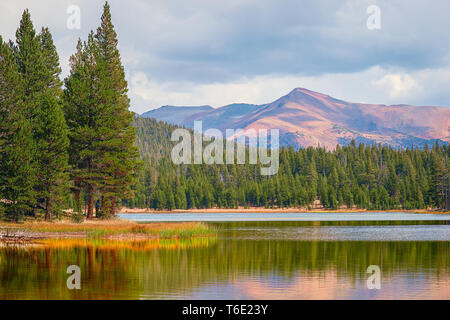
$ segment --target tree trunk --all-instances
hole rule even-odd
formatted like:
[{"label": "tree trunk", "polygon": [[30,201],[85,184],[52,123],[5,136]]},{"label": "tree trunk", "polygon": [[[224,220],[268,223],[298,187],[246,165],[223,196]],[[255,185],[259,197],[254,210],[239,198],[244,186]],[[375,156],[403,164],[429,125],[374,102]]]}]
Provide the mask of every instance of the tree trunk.
[{"label": "tree trunk", "polygon": [[97,218],[99,215],[99,209],[98,204],[99,203],[95,202],[95,213]]},{"label": "tree trunk", "polygon": [[88,206],[87,215],[87,219],[89,219],[93,218],[94,201],[93,192],[93,188],[90,186],[89,185],[88,192]]},{"label": "tree trunk", "polygon": [[112,197],[111,204],[111,216],[115,216],[116,212],[116,197]]},{"label": "tree trunk", "polygon": [[74,193],[74,197],[75,205],[74,212],[82,213],[81,201],[80,196],[80,180],[79,178],[75,178],[74,181],[75,189]]},{"label": "tree trunk", "polygon": [[51,219],[51,211],[50,209],[51,201],[49,197],[47,197],[46,200],[46,204],[45,219],[46,221],[50,221]]},{"label": "tree trunk", "polygon": [[74,212],[82,213],[82,211],[80,199],[80,193],[79,191],[75,191],[74,195],[74,199],[75,205]]}]

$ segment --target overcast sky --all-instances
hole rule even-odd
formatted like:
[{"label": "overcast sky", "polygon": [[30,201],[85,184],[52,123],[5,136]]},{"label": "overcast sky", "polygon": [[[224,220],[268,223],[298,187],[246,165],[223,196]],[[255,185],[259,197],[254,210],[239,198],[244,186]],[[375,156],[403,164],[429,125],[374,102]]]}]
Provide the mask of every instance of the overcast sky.
[{"label": "overcast sky", "polygon": [[[164,105],[210,105],[217,107],[236,102],[261,104],[273,101],[296,87],[303,87],[352,102],[450,106],[450,0],[312,0],[308,1],[290,0],[110,0],[112,16],[119,39],[119,46],[127,76],[132,110],[139,113]],[[48,25],[53,35],[60,56],[64,77],[68,72],[68,58],[74,51],[78,37],[85,40],[90,30],[98,27],[104,1],[93,0],[23,0],[7,1],[0,2],[0,33],[4,39],[13,39],[23,10],[29,7],[36,30]],[[381,29],[369,30],[367,26],[367,9],[371,4],[380,7]],[[72,5],[80,7],[81,29],[67,29],[67,8]]]}]

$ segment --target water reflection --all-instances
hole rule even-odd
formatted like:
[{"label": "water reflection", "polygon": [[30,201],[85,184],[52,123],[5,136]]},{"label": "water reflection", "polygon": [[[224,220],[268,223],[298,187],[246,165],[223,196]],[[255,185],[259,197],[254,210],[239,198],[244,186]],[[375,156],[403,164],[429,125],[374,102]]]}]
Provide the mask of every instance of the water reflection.
[{"label": "water reflection", "polygon": [[[450,241],[329,241],[305,240],[301,241],[283,236],[284,228],[303,228],[287,224],[286,226],[237,224],[233,225],[219,225],[221,236],[213,239],[203,238],[181,242],[177,240],[148,243],[78,242],[46,243],[42,246],[0,248],[0,299],[184,299],[356,299],[411,298],[450,299]],[[82,290],[67,290],[66,285],[67,276],[66,267],[73,264],[79,265],[82,273]],[[368,290],[366,286],[368,265],[379,265],[382,273],[380,290]],[[426,234],[426,227],[438,227],[430,224],[421,226]],[[253,234],[255,227],[258,231],[257,237]],[[437,226],[448,228],[447,224]]]},{"label": "water reflection", "polygon": [[215,227],[221,229],[222,236],[234,239],[258,239],[273,240],[280,239],[305,241],[303,240],[330,241],[450,241],[450,221],[380,221],[376,222],[370,221],[343,221],[339,222],[325,221],[320,221],[308,222],[304,222],[257,222],[225,223],[212,223]]},{"label": "water reflection", "polygon": [[251,221],[257,221],[264,222],[271,221],[275,222],[288,221],[332,221],[336,222],[355,221],[419,221],[417,220],[426,221],[438,220],[443,221],[450,221],[450,215],[446,214],[438,214],[399,212],[306,212],[284,212],[280,213],[274,212],[270,213],[266,212],[264,213],[166,213],[168,214],[160,213],[156,214],[152,213],[148,214],[143,213],[135,214],[122,214],[118,215],[120,218],[139,222],[184,221],[227,222],[234,221],[238,222]]}]

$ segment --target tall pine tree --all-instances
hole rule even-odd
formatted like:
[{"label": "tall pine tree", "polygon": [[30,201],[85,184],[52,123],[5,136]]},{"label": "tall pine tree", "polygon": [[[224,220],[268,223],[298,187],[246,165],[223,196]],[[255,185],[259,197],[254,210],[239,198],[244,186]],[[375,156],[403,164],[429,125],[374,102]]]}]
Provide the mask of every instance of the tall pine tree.
[{"label": "tall pine tree", "polygon": [[111,20],[110,6],[106,1],[101,19],[101,26],[97,29],[96,38],[100,54],[97,58],[97,62],[102,70],[102,84],[100,93],[104,102],[102,113],[103,135],[107,138],[100,144],[105,156],[102,160],[105,175],[102,184],[101,190],[104,197],[103,210],[106,215],[114,215],[116,210],[116,202],[118,198],[126,198],[132,195],[131,185],[134,183],[137,164],[138,151],[134,144],[136,137],[135,129],[131,124],[133,120],[133,114],[129,109],[130,102],[127,93],[128,89],[123,66],[117,46],[118,44],[117,35]]},{"label": "tall pine tree", "polygon": [[83,44],[79,39],[77,46],[77,52],[70,58],[71,69],[70,74],[65,80],[64,100],[65,104],[65,113],[69,129],[70,146],[69,151],[71,170],[71,176],[74,182],[74,188],[76,211],[81,211],[80,194],[85,193],[87,197],[88,207],[87,214],[88,218],[93,218],[94,202],[98,194],[99,186],[102,176],[100,161],[103,154],[99,147],[103,137],[102,121],[100,121],[102,104],[98,94],[101,85],[96,58],[98,54],[98,48],[92,31],[87,42]]},{"label": "tall pine tree", "polygon": [[30,123],[23,115],[23,84],[15,62],[11,48],[0,38],[0,117],[2,120],[0,123],[0,209],[5,213],[7,218],[18,221],[30,210],[35,201],[35,193],[33,188],[35,180],[34,152],[35,150]]},{"label": "tall pine tree", "polygon": [[25,9],[16,36],[16,44],[15,51],[18,68],[23,80],[24,88],[23,102],[25,107],[24,115],[31,123],[33,137],[36,147],[35,158],[33,162],[36,166],[37,183],[34,187],[37,195],[37,202],[45,207],[45,220],[51,220],[51,212],[57,209],[56,205],[61,198],[67,182],[66,173],[68,157],[67,152],[68,143],[67,128],[62,108],[61,97],[62,93],[59,60],[50,32],[47,28],[43,28],[40,34],[36,35],[29,12]]},{"label": "tall pine tree", "polygon": [[101,24],[95,35],[91,32],[87,42],[83,44],[79,41],[76,52],[71,59],[71,72],[65,83],[65,110],[70,130],[72,174],[75,184],[75,199],[81,190],[86,191],[88,206],[88,218],[93,216],[94,203],[95,199],[100,200],[102,204],[102,213],[107,216],[115,214],[117,200],[130,197],[132,193],[131,185],[134,181],[138,154],[137,149],[134,145],[135,139],[135,129],[131,124],[133,120],[133,114],[129,110],[129,100],[127,96],[127,84],[117,45],[117,35],[111,22],[110,8],[107,2],[104,7]]}]

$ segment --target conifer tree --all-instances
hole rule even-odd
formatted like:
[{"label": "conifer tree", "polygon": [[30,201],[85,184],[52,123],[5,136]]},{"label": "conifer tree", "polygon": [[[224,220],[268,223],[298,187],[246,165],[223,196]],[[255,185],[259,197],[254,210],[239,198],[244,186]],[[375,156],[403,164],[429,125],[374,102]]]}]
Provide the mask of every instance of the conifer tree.
[{"label": "conifer tree", "polygon": [[43,28],[39,38],[41,45],[41,49],[47,77],[46,82],[46,86],[36,118],[39,125],[35,130],[35,139],[37,144],[38,158],[38,188],[40,197],[45,198],[45,219],[50,220],[52,215],[52,211],[59,209],[61,200],[67,187],[68,146],[69,144],[68,135],[68,131],[62,108],[62,92],[60,76],[61,70],[59,63],[59,58],[55,48],[51,34],[47,28]]},{"label": "conifer tree", "polygon": [[60,209],[62,200],[67,186],[67,175],[68,155],[67,150],[69,142],[67,135],[67,127],[60,103],[51,91],[47,91],[37,117],[41,126],[35,130],[35,134],[38,154],[37,158],[38,164],[38,169],[37,176],[38,180],[37,187],[39,197],[44,199],[45,207],[45,219],[49,221],[52,217],[52,212],[56,212]]},{"label": "conifer tree", "polygon": [[92,31],[87,42],[83,43],[79,40],[77,46],[77,51],[70,59],[71,70],[69,76],[65,79],[64,102],[64,109],[69,129],[69,137],[70,141],[69,154],[71,169],[71,176],[74,182],[75,204],[75,210],[81,212],[80,194],[83,190],[86,193],[88,206],[87,217],[92,218],[93,214],[95,197],[98,196],[99,182],[102,177],[99,167],[99,160],[102,155],[98,146],[101,142],[102,124],[99,119],[101,104],[97,92],[100,86],[98,74],[99,69],[96,63],[97,47]]},{"label": "conifer tree", "polygon": [[117,45],[117,36],[112,25],[109,5],[106,2],[100,25],[95,35],[91,32],[86,43],[82,44],[79,40],[76,53],[71,57],[71,72],[65,83],[65,111],[70,131],[72,176],[75,182],[76,202],[81,189],[86,191],[88,202],[88,218],[92,217],[94,200],[99,197],[102,203],[102,215],[107,216],[115,214],[117,200],[131,197],[133,192],[131,187],[136,177],[135,171],[138,164],[138,152],[134,144],[136,137],[135,129],[131,124],[133,120],[133,113],[129,111],[129,100],[127,94],[127,84]]},{"label": "conifer tree", "polygon": [[446,179],[448,179],[448,170],[446,170],[445,165],[444,159],[438,156],[439,148],[434,148],[432,155],[432,168],[431,173],[433,189],[432,191],[434,204],[436,207],[443,208],[445,205],[445,195],[446,189],[445,187]]},{"label": "conifer tree", "polygon": [[127,84],[124,69],[121,62],[120,54],[117,47],[118,41],[111,19],[110,6],[106,1],[101,19],[101,25],[98,29],[95,37],[98,44],[99,52],[97,62],[102,68],[100,94],[105,101],[102,112],[102,133],[106,138],[100,145],[104,153],[102,164],[105,174],[101,187],[101,191],[107,201],[103,208],[108,214],[115,215],[117,199],[132,196],[131,186],[134,182],[137,165],[138,152],[134,144],[136,137],[135,129],[131,124],[133,120],[133,114],[129,109],[130,102],[127,93]]},{"label": "conifer tree", "polygon": [[61,102],[61,87],[59,59],[50,33],[47,28],[43,28],[41,34],[36,35],[29,12],[25,9],[16,34],[16,47],[15,51],[18,68],[23,80],[24,86],[23,102],[25,107],[24,116],[31,122],[33,137],[36,147],[34,163],[36,165],[37,183],[35,187],[38,203],[42,203],[45,207],[45,217],[47,221],[51,219],[52,206],[57,204],[62,195],[66,183],[67,155],[68,142],[66,125]]},{"label": "conifer tree", "polygon": [[35,199],[35,195],[33,187],[35,180],[35,170],[33,159],[35,149],[33,141],[31,127],[29,122],[23,115],[23,101],[22,103],[23,89],[22,82],[10,47],[4,43],[0,36],[0,117],[2,120],[0,123],[0,206],[8,218],[18,221],[22,218],[24,214],[30,211]]},{"label": "conifer tree", "polygon": [[47,87],[54,90],[58,97],[60,97],[62,93],[62,82],[60,78],[61,72],[62,71],[59,62],[59,57],[55,46],[53,40],[52,36],[48,28],[44,27],[41,32],[38,36],[41,45],[41,49],[44,63],[47,69],[47,80],[46,78]]},{"label": "conifer tree", "polygon": [[16,32],[16,44],[14,48],[18,69],[21,75],[23,81],[24,91],[23,99],[26,110],[25,114],[32,122],[33,128],[38,126],[38,124],[33,123],[35,115],[41,103],[41,94],[45,91],[48,80],[48,73],[45,65],[40,42],[33,25],[29,11],[25,10],[22,15],[19,27]]}]

